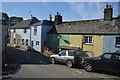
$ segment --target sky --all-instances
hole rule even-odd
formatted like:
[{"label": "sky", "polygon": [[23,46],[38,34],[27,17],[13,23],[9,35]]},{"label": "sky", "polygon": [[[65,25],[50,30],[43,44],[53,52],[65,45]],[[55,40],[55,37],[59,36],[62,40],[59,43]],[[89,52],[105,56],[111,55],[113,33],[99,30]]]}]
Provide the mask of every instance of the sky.
[{"label": "sky", "polygon": [[[103,13],[105,6],[106,8],[106,2],[2,2],[2,12],[3,12],[7,13],[9,17],[13,16],[22,17],[25,19],[29,19],[31,14],[36,17],[40,20],[43,20],[48,19],[49,15],[50,14],[51,14],[53,18],[51,19],[54,20],[54,18],[55,14],[56,16],[56,12],[59,12],[63,17],[63,21],[68,21],[83,20],[96,19],[100,19],[104,17],[104,11]],[[118,16],[118,2],[108,2],[108,4],[112,5],[113,9],[113,15],[114,17]]]}]

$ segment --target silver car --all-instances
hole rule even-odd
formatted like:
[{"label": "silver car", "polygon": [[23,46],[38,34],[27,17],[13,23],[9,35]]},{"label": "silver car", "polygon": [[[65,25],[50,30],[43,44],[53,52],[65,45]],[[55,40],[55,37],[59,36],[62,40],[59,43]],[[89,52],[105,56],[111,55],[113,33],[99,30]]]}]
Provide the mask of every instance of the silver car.
[{"label": "silver car", "polygon": [[58,62],[65,63],[67,63],[65,64],[69,67],[73,67],[73,65],[78,64],[79,64],[82,58],[75,53],[75,51],[68,50],[64,50],[58,53],[59,54],[54,54],[50,56],[50,57],[52,64],[54,64]]}]

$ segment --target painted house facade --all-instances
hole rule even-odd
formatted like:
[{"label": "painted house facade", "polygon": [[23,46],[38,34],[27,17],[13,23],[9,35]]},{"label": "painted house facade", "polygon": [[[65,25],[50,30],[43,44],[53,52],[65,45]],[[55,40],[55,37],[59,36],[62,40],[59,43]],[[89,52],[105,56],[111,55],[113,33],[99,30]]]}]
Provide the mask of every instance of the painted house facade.
[{"label": "painted house facade", "polygon": [[[47,46],[50,48],[54,49],[56,51],[60,49],[68,49],[66,50],[73,49],[79,49],[84,53],[85,53],[89,56],[93,57],[94,56],[98,56],[105,52],[120,52],[120,23],[119,25],[120,17],[112,18],[112,10],[111,5],[106,5],[106,8],[104,10],[104,19],[85,20],[75,21],[61,22],[60,24],[56,24],[54,28],[48,32],[48,39]],[[62,18],[58,18],[60,19]],[[61,21],[63,20],[59,20]]]},{"label": "painted house facade", "polygon": [[31,28],[30,28],[32,24],[39,22],[39,21],[36,17],[32,17],[31,19],[21,21],[21,22],[15,25],[10,28],[10,34],[11,38],[10,39],[10,43],[20,47],[21,48],[25,49],[28,47],[26,46],[30,46],[31,42],[30,44],[31,41],[30,39],[31,37]]},{"label": "painted house facade", "polygon": [[39,21],[37,18],[33,17],[33,18],[28,20],[24,20],[20,23],[13,26],[12,25],[10,32],[11,30],[11,41],[10,39],[11,44],[13,44],[20,47],[21,48],[27,50],[27,48],[29,48],[36,51],[41,52],[42,49],[45,45],[46,47],[46,39],[48,31],[50,31],[53,27],[53,22],[49,20],[45,20]]},{"label": "painted house facade", "polygon": [[39,52],[41,52],[43,47],[47,45],[46,44],[47,39],[45,38],[47,38],[47,34],[53,27],[54,26],[52,21],[44,20],[42,21],[41,21],[37,23],[32,25],[31,28],[31,40],[32,44],[31,45],[34,49],[35,50]]}]

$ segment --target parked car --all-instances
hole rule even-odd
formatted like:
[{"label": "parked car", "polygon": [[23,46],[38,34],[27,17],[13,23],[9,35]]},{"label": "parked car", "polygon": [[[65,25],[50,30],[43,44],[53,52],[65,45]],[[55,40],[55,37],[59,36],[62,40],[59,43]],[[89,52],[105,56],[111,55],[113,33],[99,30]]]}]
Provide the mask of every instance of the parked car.
[{"label": "parked car", "polygon": [[58,62],[63,63],[67,63],[65,64],[69,67],[73,67],[75,65],[79,64],[82,60],[82,56],[76,55],[78,54],[74,51],[70,50],[64,50],[58,53],[59,54],[54,54],[50,56],[50,57],[52,64],[54,64]]},{"label": "parked car", "polygon": [[105,53],[101,55],[102,56],[91,58],[85,58],[82,60],[83,68],[87,71],[89,72],[97,69],[105,70],[109,71],[116,72],[120,73],[120,53]]}]

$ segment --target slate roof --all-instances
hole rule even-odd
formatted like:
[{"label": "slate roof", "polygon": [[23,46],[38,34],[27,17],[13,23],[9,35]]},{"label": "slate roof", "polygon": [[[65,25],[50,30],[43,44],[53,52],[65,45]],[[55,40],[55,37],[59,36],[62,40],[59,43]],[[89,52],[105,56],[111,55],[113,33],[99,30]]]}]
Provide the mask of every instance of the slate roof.
[{"label": "slate roof", "polygon": [[14,29],[21,28],[27,28],[31,25],[40,21],[35,17],[31,18],[33,19],[23,20],[19,23],[9,28],[16,28]]},{"label": "slate roof", "polygon": [[104,19],[89,20],[72,21],[64,22],[62,24],[56,25],[54,25],[56,26],[47,33],[50,34],[60,33],[65,34],[120,34],[120,18],[112,18],[114,19],[107,21],[102,20]]},{"label": "slate roof", "polygon": [[37,26],[46,25],[51,25],[55,24],[51,21],[45,20],[43,20],[37,23],[33,24],[33,26]]}]

